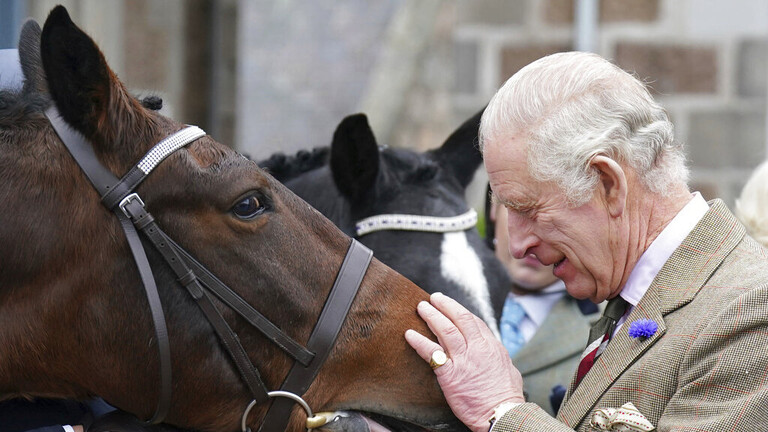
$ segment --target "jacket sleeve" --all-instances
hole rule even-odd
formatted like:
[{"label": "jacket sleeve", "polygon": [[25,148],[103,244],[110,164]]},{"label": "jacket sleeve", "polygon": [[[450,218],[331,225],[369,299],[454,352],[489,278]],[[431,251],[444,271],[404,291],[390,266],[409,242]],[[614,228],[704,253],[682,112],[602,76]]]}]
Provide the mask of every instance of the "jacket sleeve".
[{"label": "jacket sleeve", "polygon": [[496,422],[493,429],[494,432],[542,432],[540,431],[554,432],[573,431],[573,430],[551,416],[543,409],[537,405],[532,403],[525,403],[516,407],[509,411]]},{"label": "jacket sleeve", "polygon": [[680,365],[680,374],[677,389],[666,406],[657,426],[658,431],[682,430],[683,425],[686,430],[729,431],[765,430],[768,420],[766,405],[768,401],[768,322],[768,285],[747,291],[719,312],[698,334]]},{"label": "jacket sleeve", "polygon": [[[671,386],[673,390],[656,425],[657,432],[667,432],[684,430],[716,432],[765,430],[768,420],[768,342],[768,285],[747,290],[721,309],[712,311],[714,315],[693,334],[669,334],[665,336],[690,339],[690,345],[681,358],[678,368],[679,374],[658,386]],[[534,404],[526,403],[507,412],[494,428],[494,432],[525,432],[589,430],[582,425],[565,425]],[[589,421],[592,413],[588,413],[583,421]],[[639,411],[643,412],[643,406],[638,406]]]}]

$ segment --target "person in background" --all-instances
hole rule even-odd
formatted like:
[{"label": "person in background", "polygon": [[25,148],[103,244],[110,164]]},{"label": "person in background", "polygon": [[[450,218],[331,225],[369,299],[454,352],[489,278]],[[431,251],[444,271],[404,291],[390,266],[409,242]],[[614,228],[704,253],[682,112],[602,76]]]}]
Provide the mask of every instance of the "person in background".
[{"label": "person in background", "polygon": [[503,309],[500,321],[501,340],[525,382],[526,400],[537,404],[553,415],[557,412],[574,371],[578,365],[583,348],[583,336],[588,333],[592,323],[599,319],[599,307],[588,300],[577,300],[568,294],[564,283],[553,274],[553,265],[544,266],[533,254],[518,260],[510,254],[506,210],[492,199],[489,188],[486,200],[486,238],[497,257],[505,266],[513,283]]},{"label": "person in background", "polygon": [[768,161],[765,161],[756,168],[743,188],[739,197],[736,201],[735,210],[735,214],[746,227],[750,235],[763,245],[768,247]]},{"label": "person in background", "polygon": [[537,404],[524,401],[524,381],[501,343],[480,320],[450,298],[437,292],[416,309],[434,334],[437,342],[413,330],[405,331],[405,339],[425,362],[429,363],[454,414],[474,432],[643,431],[764,431],[768,422],[768,349],[768,255],[721,200],[705,201],[699,193],[689,191],[684,147],[674,139],[673,123],[642,82],[596,54],[572,52],[547,56],[521,69],[493,96],[481,120],[480,144],[494,197],[507,209],[511,255],[519,259],[532,254],[544,264],[552,266],[572,297],[600,302],[608,299],[603,315],[589,331],[580,363],[555,419]]}]

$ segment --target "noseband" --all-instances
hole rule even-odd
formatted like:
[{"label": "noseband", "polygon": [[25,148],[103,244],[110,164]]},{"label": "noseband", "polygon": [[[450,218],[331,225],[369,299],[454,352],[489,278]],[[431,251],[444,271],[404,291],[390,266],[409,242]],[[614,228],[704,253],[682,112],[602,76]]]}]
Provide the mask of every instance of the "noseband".
[{"label": "noseband", "polygon": [[[284,432],[294,403],[300,404],[311,418],[313,414],[301,397],[311,385],[331,351],[372,258],[372,251],[353,239],[321,313],[305,347],[295,341],[227,286],[163,232],[145,208],[144,203],[134,190],[159,163],[172,153],[205,135],[204,131],[194,126],[189,126],[167,137],[154,146],[126,175],[119,179],[98,161],[90,143],[63,120],[55,107],[51,106],[45,113],[59,137],[100,195],[102,204],[118,217],[136,263],[148,298],[159,352],[160,368],[160,394],[156,411],[148,423],[155,424],[162,422],[170,407],[172,386],[170,347],[164,314],[152,271],[138,233],[142,232],[159,252],[206,316],[237,368],[253,399],[243,413],[241,427],[243,432],[249,432],[247,417],[254,405],[274,400],[258,432]],[[295,360],[279,391],[268,391],[257,369],[250,360],[238,337],[224,319],[210,297],[212,293],[256,328],[269,340]],[[309,418],[307,424],[317,425],[317,419]]]}]

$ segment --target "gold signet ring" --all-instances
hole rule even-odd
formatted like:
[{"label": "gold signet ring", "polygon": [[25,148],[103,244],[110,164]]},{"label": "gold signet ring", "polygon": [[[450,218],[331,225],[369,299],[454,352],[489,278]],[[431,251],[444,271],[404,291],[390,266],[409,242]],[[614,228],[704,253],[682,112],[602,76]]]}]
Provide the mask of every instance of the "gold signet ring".
[{"label": "gold signet ring", "polygon": [[448,358],[445,352],[441,350],[436,350],[431,354],[429,365],[433,370],[438,368],[443,365],[447,362]]}]

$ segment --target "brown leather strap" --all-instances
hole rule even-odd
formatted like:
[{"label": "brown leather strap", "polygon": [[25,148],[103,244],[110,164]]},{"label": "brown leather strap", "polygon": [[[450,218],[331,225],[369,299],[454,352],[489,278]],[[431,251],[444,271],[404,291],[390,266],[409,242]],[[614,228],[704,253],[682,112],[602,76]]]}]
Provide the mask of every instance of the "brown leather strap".
[{"label": "brown leather strap", "polygon": [[167,237],[155,222],[153,217],[148,213],[140,199],[134,199],[126,202],[122,209],[129,217],[133,223],[146,237],[160,253],[179,279],[198,304],[230,356],[254,399],[260,402],[265,402],[269,399],[266,387],[258,371],[253,365],[235,333],[223,318],[201,286],[195,275],[172,245],[166,241]]},{"label": "brown leather strap", "polygon": [[205,267],[171,239],[166,237],[166,241],[171,244],[194,273],[203,286],[231,308],[258,330],[273,343],[280,347],[284,352],[303,365],[308,365],[316,355],[291,338],[222,282]]},{"label": "brown leather strap", "polygon": [[[372,258],[372,251],[365,246],[353,239],[335,282],[315,327],[307,343],[307,348],[313,351],[316,355],[313,361],[307,366],[294,364],[280,389],[301,396],[308,390],[333,347]],[[291,411],[294,403],[285,397],[273,400],[260,429],[260,432],[284,432],[289,420]]]},{"label": "brown leather strap", "polygon": [[108,192],[102,194],[102,204],[109,209],[114,209],[120,202],[124,198],[132,192],[143,180],[147,176],[136,166],[135,166],[112,186]]},{"label": "brown leather strap", "polygon": [[[160,387],[158,404],[154,413],[148,423],[153,424],[160,423],[166,416],[170,406],[172,385],[172,374],[170,346],[165,318],[152,270],[135,227],[119,209],[115,209],[140,274],[149,304],[158,348],[160,367]],[[102,165],[95,155],[92,147],[83,136],[71,128],[60,116],[55,106],[52,105],[45,113],[54,129],[73,157],[100,195],[107,193],[118,181],[117,177]]]}]

